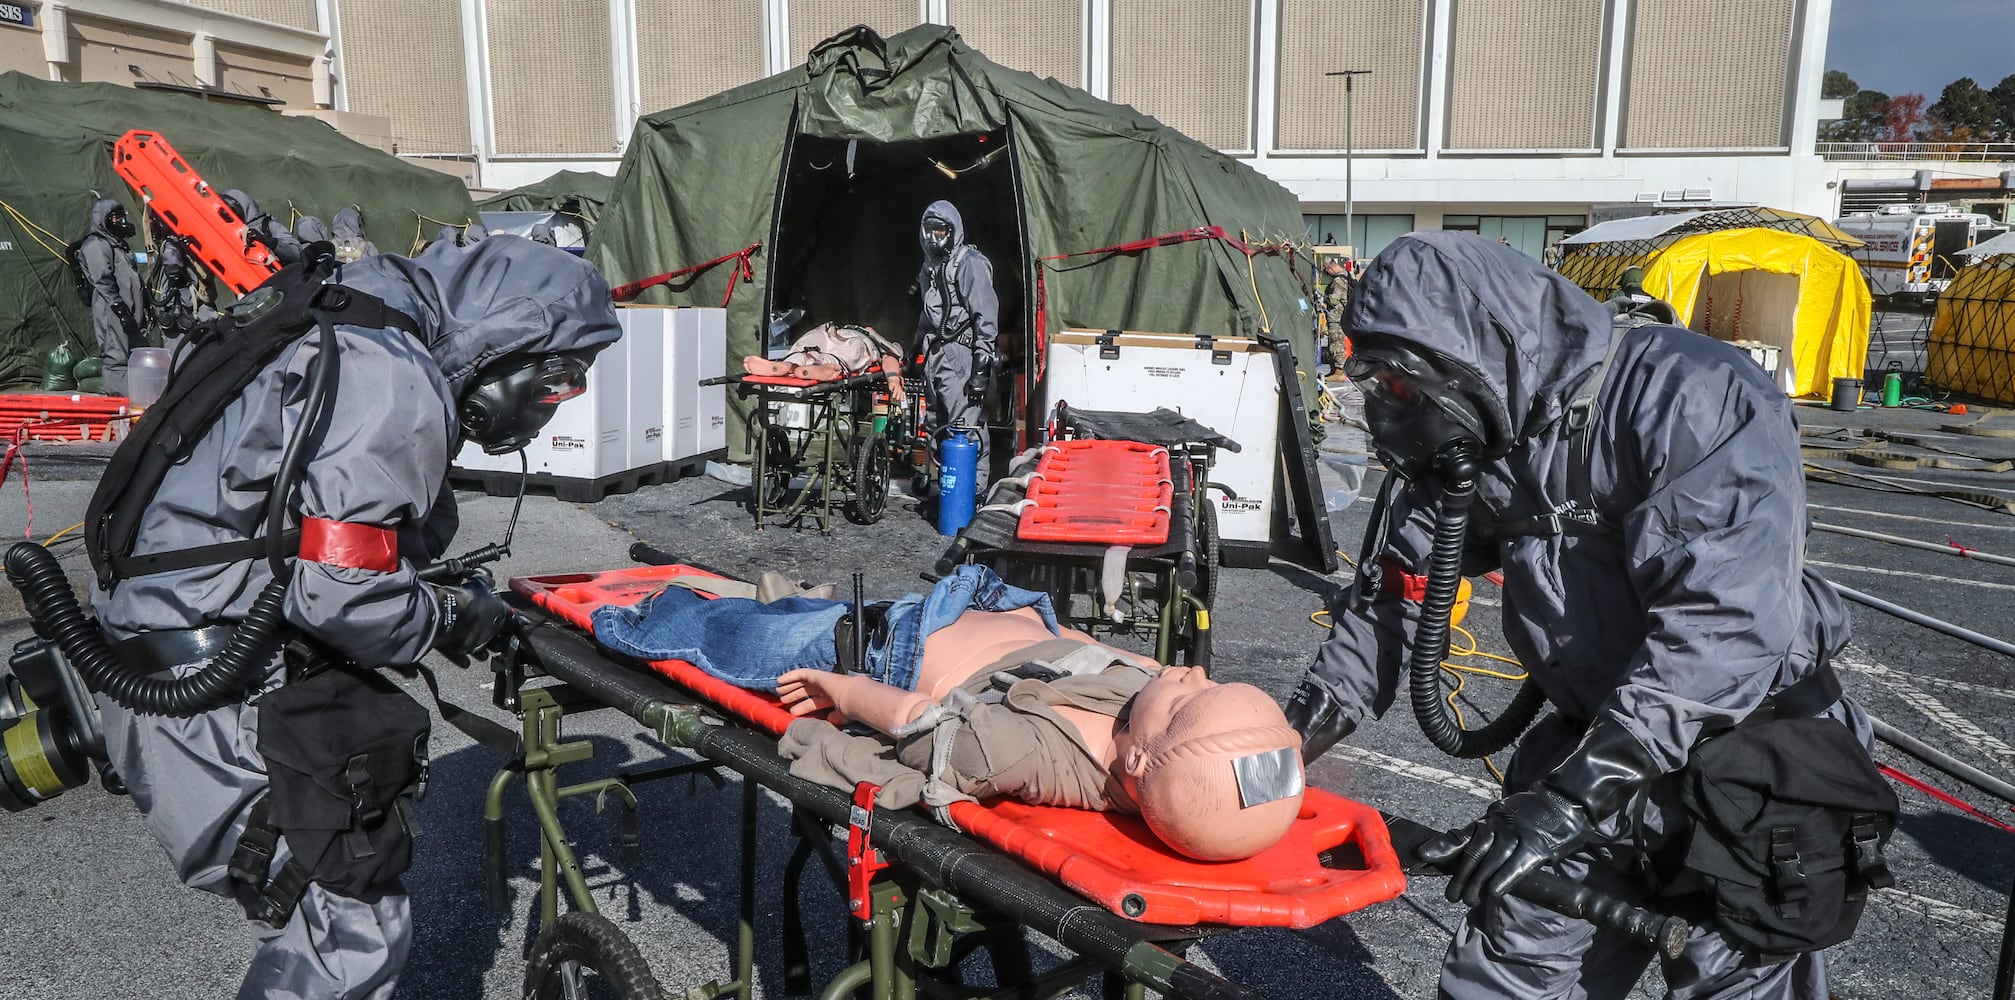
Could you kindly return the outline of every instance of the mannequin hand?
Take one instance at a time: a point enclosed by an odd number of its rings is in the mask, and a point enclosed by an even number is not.
[[[828,683],[842,676],[811,669],[797,669],[781,675],[778,680],[777,695],[792,716],[803,717],[830,710],[827,720],[837,726],[846,724],[845,715],[838,710]]]
[[[1418,851],[1420,858],[1448,869],[1451,877],[1446,890],[1448,900],[1475,907],[1486,897],[1502,896],[1521,878],[1546,864],[1561,860],[1589,841],[1595,826],[1581,807],[1541,784],[1530,790],[1510,795],[1492,804],[1483,816],[1466,828],[1452,831],[1422,845]]]

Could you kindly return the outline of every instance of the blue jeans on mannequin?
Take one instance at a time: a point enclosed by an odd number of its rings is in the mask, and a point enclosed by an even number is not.
[[[594,612],[592,622],[596,639],[608,648],[645,660],[683,660],[720,679],[751,690],[775,691],[777,677],[794,669],[836,670],[838,660],[833,627],[850,609],[846,602],[797,597],[767,603],[741,598],[707,598],[680,587],[669,587],[631,607],[606,606]],[[888,607],[882,628],[871,639],[861,673],[904,690],[914,690],[926,638],[970,610],[1003,612],[1032,607],[1053,634],[1059,628],[1048,596],[1008,585],[986,567],[966,565],[935,585],[928,595],[909,594]]]

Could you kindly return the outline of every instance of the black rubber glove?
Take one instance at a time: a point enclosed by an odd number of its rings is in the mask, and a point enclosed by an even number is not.
[[[965,387],[966,396],[970,400],[983,400],[987,398],[991,385],[991,374],[994,364],[993,359],[975,356],[973,368]]]
[[[478,571],[455,584],[431,584],[441,616],[433,647],[449,656],[465,657],[483,650],[502,633],[514,612],[497,594],[488,574]]]
[[[1311,762],[1354,732],[1356,721],[1347,716],[1342,706],[1327,689],[1305,677],[1285,707],[1285,713],[1290,726],[1303,735],[1302,755],[1304,763]]]
[[[1619,811],[1660,773],[1655,761],[1635,737],[1612,721],[1597,722],[1577,748],[1558,768],[1527,790],[1493,802],[1482,817],[1464,829],[1452,831],[1421,846],[1419,856],[1451,872],[1446,898],[1474,907],[1485,898],[1504,895],[1515,883],[1536,869],[1567,857],[1592,840],[1598,823]]]

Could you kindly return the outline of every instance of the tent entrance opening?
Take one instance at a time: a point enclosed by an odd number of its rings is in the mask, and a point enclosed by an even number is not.
[[[1789,359],[1794,351],[1797,315],[1802,281],[1797,275],[1748,270],[1703,273],[1688,328],[1723,341],[1757,341],[1779,347]]]
[[[881,143],[797,135],[792,143],[776,216],[770,287],[769,316],[803,310],[787,327],[780,325],[768,346],[772,357],[787,351],[790,337],[824,321],[865,325],[913,352],[921,300],[917,286],[923,260],[919,237],[922,214],[933,201],[949,200],[961,213],[965,238],[991,261],[999,304],[999,346],[1008,371],[1019,370],[1027,353],[1025,237],[1006,131],[910,142]]]

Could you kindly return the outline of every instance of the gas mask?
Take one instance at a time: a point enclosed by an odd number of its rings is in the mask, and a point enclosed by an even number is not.
[[[137,230],[125,211],[121,209],[116,209],[107,213],[104,220],[106,231],[112,236],[123,239],[134,236]]]
[[[503,454],[521,449],[548,423],[560,403],[584,393],[588,361],[568,354],[546,354],[525,358],[508,358],[480,370],[473,385],[464,392],[459,404],[459,415],[466,437],[480,445],[486,454]]]
[[[1433,473],[1438,456],[1457,443],[1467,441],[1476,453],[1489,453],[1493,447],[1487,424],[1477,405],[1477,394],[1488,392],[1475,374],[1397,341],[1384,339],[1354,344],[1355,350],[1343,368],[1364,394],[1366,419],[1378,454],[1397,474],[1416,482],[1425,482]]]
[[[952,230],[935,218],[926,222],[921,232],[921,241],[927,256],[934,260],[943,258],[949,253],[952,237]]]

